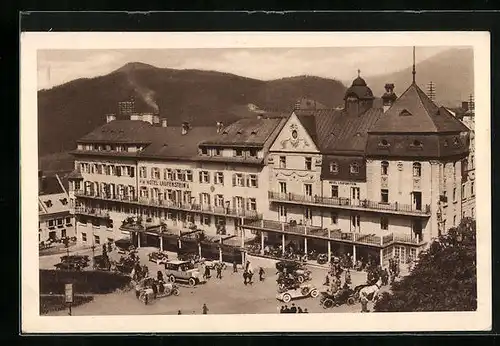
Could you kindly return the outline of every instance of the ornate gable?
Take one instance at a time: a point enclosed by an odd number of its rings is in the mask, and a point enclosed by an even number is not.
[[[296,152],[319,153],[319,151],[311,136],[294,112],[292,113],[273,143],[270,150],[272,152]]]

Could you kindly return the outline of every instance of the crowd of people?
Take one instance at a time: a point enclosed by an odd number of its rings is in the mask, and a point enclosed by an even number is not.
[[[279,311],[281,313],[308,313],[308,309],[307,308],[303,309],[299,306],[296,306],[293,302],[289,308],[287,305],[282,305]]]

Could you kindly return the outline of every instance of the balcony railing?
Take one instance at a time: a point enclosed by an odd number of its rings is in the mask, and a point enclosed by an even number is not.
[[[76,197],[86,197],[119,202],[127,202],[141,205],[171,209],[210,214],[221,216],[243,217],[249,219],[261,219],[263,216],[254,210],[248,210],[241,208],[229,208],[204,204],[189,203],[172,201],[171,200],[151,199],[142,197],[136,198],[128,196],[93,194],[79,190],[74,192]]]
[[[106,211],[94,208],[80,207],[76,207],[75,210],[75,214],[91,216],[102,218],[109,218],[110,216],[108,211]]]
[[[348,243],[381,247],[385,247],[394,243],[399,244],[419,245],[423,244],[422,240],[414,238],[408,235],[392,233],[387,235],[381,236],[380,235],[354,232],[342,232],[340,229],[330,230],[315,226],[294,225],[294,226],[282,222],[269,220],[245,220],[243,224],[243,228],[289,234],[294,235],[300,235],[311,238],[315,238],[338,241]]]
[[[309,196],[291,193],[281,193],[269,191],[268,196],[271,201],[293,202],[318,205],[339,207],[345,209],[382,211],[399,214],[407,214],[419,216],[430,216],[430,205],[423,205],[421,209],[418,209],[412,205],[397,203],[388,203],[366,200],[360,200],[338,197],[331,197]]]

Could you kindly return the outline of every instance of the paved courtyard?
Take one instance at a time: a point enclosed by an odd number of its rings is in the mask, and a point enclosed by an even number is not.
[[[278,313],[280,307],[285,304],[280,302],[276,299],[276,270],[273,263],[269,262],[264,269],[266,273],[264,281],[260,282],[256,274],[253,285],[244,286],[242,276],[242,271],[239,267],[238,273],[233,273],[231,265],[223,272],[222,279],[215,279],[215,271],[206,284],[194,287],[181,284],[180,295],[162,298],[145,305],[136,298],[134,291],[118,292],[102,295],[95,295],[93,301],[84,305],[73,308],[73,315],[110,315],[177,314],[179,310],[184,314],[201,314],[203,304],[207,305],[209,314]],[[292,302],[311,313],[340,312],[357,312],[361,310],[360,304],[349,306],[345,305],[325,310],[320,305],[320,297],[295,300],[286,305],[290,306]],[[164,268],[146,260],[148,253],[156,249],[150,248],[140,248],[139,253],[141,264],[147,264],[151,274],[156,275],[157,270]],[[317,286],[320,291],[327,288],[323,284],[326,273],[324,269],[311,267],[312,273],[312,284]],[[61,255],[40,257],[40,268],[47,269],[52,269],[54,264],[58,263]],[[353,271],[352,276],[353,286],[364,283],[366,279],[366,274]],[[57,311],[49,315],[65,315],[68,311]],[[92,255],[91,250],[82,250],[77,253]],[[110,256],[116,259],[120,256],[114,251]],[[175,254],[171,254],[170,258],[175,258]],[[95,253],[100,254],[100,248]]]

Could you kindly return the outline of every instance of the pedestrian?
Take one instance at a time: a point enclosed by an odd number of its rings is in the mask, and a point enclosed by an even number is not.
[[[297,313],[303,313],[303,311],[301,307],[298,307],[297,309]]]
[[[306,307],[303,312],[304,313],[308,313],[308,309]]]
[[[283,311],[283,313],[290,313],[290,310],[287,305],[285,305]]]
[[[233,273],[237,273],[238,272],[237,268],[237,264],[235,259],[233,262]]]
[[[222,279],[222,265],[221,263],[217,263],[216,268],[217,273],[216,278],[221,279]]]
[[[207,314],[209,310],[207,306],[205,305],[207,304],[203,304],[202,310],[203,312],[203,314]]]
[[[205,269],[204,273],[203,278],[207,280],[208,279],[211,277],[210,273],[210,269],[208,265],[205,265]]]
[[[352,283],[350,269],[348,268],[345,274],[345,282],[348,286],[349,285]]]
[[[285,313],[285,306],[281,306],[280,313]]]
[[[290,309],[290,313],[297,313],[297,308],[293,302],[292,305]]]
[[[259,279],[260,281],[264,281],[264,276],[265,272],[263,268],[261,266],[259,269]]]
[[[243,281],[244,285],[247,285],[248,274],[245,270],[243,273]]]
[[[182,314],[180,309],[179,311],[178,309],[178,311],[177,315],[181,315]]]

